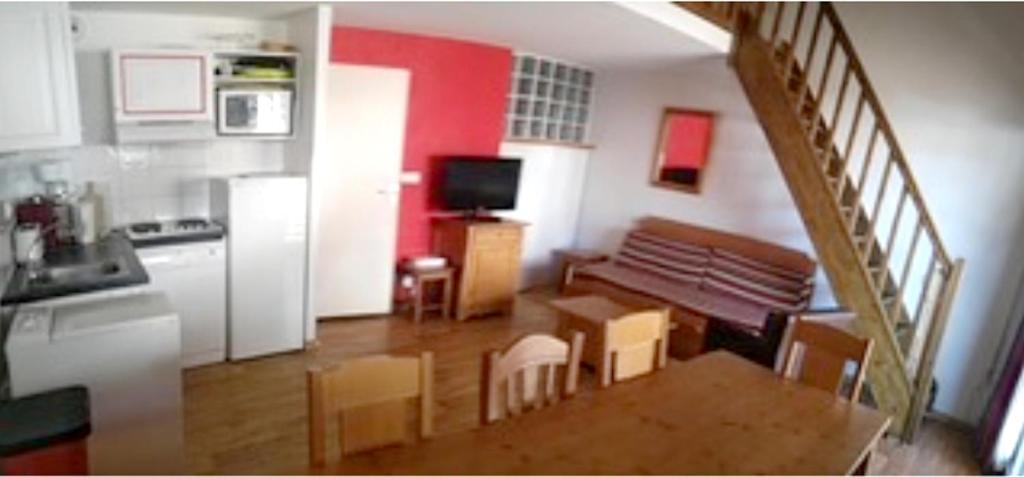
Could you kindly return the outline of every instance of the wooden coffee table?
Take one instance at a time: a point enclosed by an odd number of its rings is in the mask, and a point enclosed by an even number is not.
[[[651,309],[650,307],[639,308],[626,306],[603,296],[593,295],[556,299],[548,302],[559,314],[558,335],[564,338],[569,336],[572,331],[584,332],[585,338],[581,357],[581,361],[597,370],[603,369],[604,349],[604,326],[607,321],[617,319],[628,314]]]

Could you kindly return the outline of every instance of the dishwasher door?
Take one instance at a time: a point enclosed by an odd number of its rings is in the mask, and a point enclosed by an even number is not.
[[[150,288],[164,292],[180,316],[182,335],[182,364],[185,368],[226,361],[226,258],[223,240],[196,243],[147,247],[136,250],[150,278]]]

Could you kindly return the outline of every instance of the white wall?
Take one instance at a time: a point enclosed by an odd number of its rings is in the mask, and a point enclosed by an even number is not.
[[[1024,195],[1024,102],[1022,98],[1024,63],[1020,57],[1019,7],[993,5],[874,3],[838,4],[838,9],[906,153],[943,238],[952,254],[966,259],[965,272],[938,359],[937,376],[940,391],[936,403],[937,410],[974,423],[984,406],[995,377],[990,368],[1003,338],[1011,340],[1020,317],[1011,313],[1024,269],[1024,215],[1021,211]]]
[[[500,156],[518,158],[523,160],[516,207],[513,211],[499,212],[498,215],[518,220],[528,224],[525,230],[522,257],[523,267],[520,285],[523,289],[557,282],[557,250],[573,248],[574,244],[589,154],[589,150],[584,148],[506,141],[500,145]]]
[[[814,251],[763,133],[734,73],[723,57],[695,60],[670,70],[629,72],[602,71],[597,74],[596,114],[592,135],[596,148],[592,153],[586,182],[577,241],[580,247],[614,251],[634,220],[647,215],[656,215],[690,223],[753,236],[803,251],[814,257]],[[712,111],[717,114],[709,160],[700,195],[652,187],[648,181],[663,109],[668,106]],[[812,306],[834,306],[834,300],[823,273],[819,271]]]

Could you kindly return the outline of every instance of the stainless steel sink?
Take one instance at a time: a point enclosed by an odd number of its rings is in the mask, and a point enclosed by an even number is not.
[[[61,285],[99,280],[105,279],[117,275],[127,273],[126,267],[122,260],[107,260],[107,261],[70,265],[45,267],[29,271],[27,275],[27,286],[32,287],[41,287]]]

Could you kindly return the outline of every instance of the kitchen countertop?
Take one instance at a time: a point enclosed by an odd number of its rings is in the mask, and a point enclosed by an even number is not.
[[[112,261],[116,261],[123,265],[125,272],[107,276],[100,276],[87,280],[79,280],[66,283],[35,287],[28,287],[28,270],[21,266],[16,269],[0,302],[3,306],[31,303],[37,301],[77,294],[145,284],[149,282],[149,278],[138,258],[130,241],[122,233],[112,233],[93,244],[68,246],[49,251],[45,255],[43,268],[82,265]]]
[[[0,401],[8,399],[10,395],[9,377],[5,350],[0,347]],[[14,307],[8,307],[6,308],[0,308],[0,344],[6,343],[6,337],[14,316]]]

